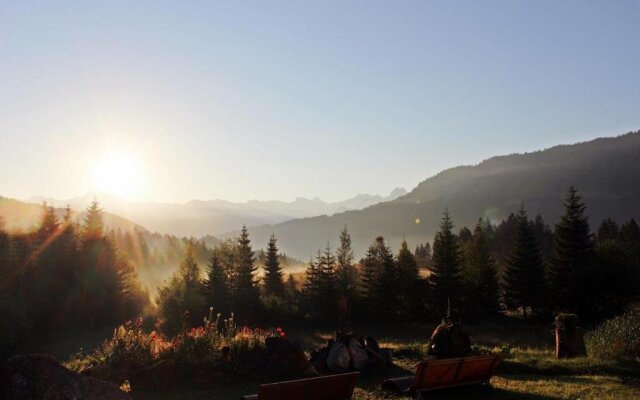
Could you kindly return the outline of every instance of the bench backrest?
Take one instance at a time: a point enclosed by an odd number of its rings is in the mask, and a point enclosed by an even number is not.
[[[412,390],[416,391],[440,388],[465,384],[478,383],[489,381],[502,358],[502,355],[488,355],[486,356],[476,356],[436,360],[427,360],[418,364]]]
[[[353,392],[359,372],[350,373],[318,377],[291,381],[287,381],[261,385],[259,390],[258,397],[259,400],[351,400]]]

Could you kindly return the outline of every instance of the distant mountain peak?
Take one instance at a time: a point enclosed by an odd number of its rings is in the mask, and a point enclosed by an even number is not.
[[[395,187],[391,192],[389,196],[390,197],[394,199],[398,197],[402,196],[408,193],[409,192],[405,189],[400,187]]]

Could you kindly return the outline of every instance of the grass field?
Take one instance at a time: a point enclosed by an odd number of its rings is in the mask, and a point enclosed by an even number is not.
[[[500,320],[465,326],[470,335],[475,350],[501,352],[505,353],[505,359],[492,380],[492,388],[474,387],[451,389],[429,393],[428,399],[604,399],[619,400],[640,398],[640,360],[619,361],[594,359],[588,357],[566,360],[556,360],[553,355],[553,340],[552,327],[506,317]],[[407,324],[384,326],[355,326],[351,328],[356,333],[375,336],[382,346],[392,348],[394,352],[394,366],[387,376],[361,376],[353,397],[357,400],[403,398],[397,395],[383,391],[379,387],[383,378],[412,374],[416,363],[425,356],[427,339],[435,326],[424,324]],[[133,386],[131,394],[135,400],[165,399],[170,400],[239,399],[241,395],[255,393],[261,383],[269,382],[269,378],[257,376],[228,378],[206,390],[199,390],[192,387],[177,389],[170,392],[144,391]],[[293,326],[283,326],[289,337],[298,340],[305,349],[309,350],[324,343],[333,333],[328,330],[303,329]]]

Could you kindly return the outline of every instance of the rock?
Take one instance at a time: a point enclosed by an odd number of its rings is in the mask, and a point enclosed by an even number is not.
[[[333,372],[340,373],[348,371],[350,367],[351,359],[349,351],[343,342],[336,342],[329,350],[328,356],[326,361],[328,369]]]
[[[459,324],[449,322],[445,322],[436,327],[430,338],[428,351],[427,354],[436,356],[438,358],[447,358],[460,357],[468,355],[471,352],[469,335],[463,330]]]
[[[17,355],[8,360],[2,368],[1,393],[4,400],[29,400],[33,399],[54,400],[131,400],[130,396],[121,390],[117,385],[91,377],[85,377],[62,366],[52,355]]]
[[[352,367],[356,370],[360,371],[364,371],[368,367],[369,363],[369,356],[367,352],[361,342],[354,337],[350,341],[348,347],[349,353],[351,357],[352,363]]]
[[[267,352],[267,362],[265,370],[266,374],[272,377],[282,379],[288,379],[318,375],[316,371],[312,366],[299,344],[284,337],[270,337],[265,340],[265,344]]]

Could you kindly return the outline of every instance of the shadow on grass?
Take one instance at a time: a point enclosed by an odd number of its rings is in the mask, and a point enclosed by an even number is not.
[[[583,360],[579,360],[574,363],[563,365],[559,363],[548,362],[542,363],[533,361],[507,360],[503,361],[499,369],[499,373],[507,375],[532,375],[555,376],[582,375],[596,375],[623,376],[629,376],[640,375],[640,364],[631,360],[623,360],[607,363],[592,363],[587,359]]]
[[[467,387],[446,389],[423,393],[422,398],[430,400],[507,400],[550,400],[559,399],[559,397],[528,393],[522,393],[500,388],[477,386],[469,386]]]
[[[421,393],[421,398],[426,400],[554,400],[559,399],[559,397],[529,393],[523,393],[506,389],[480,385],[471,385],[462,387],[443,389],[424,392]],[[354,400],[385,399],[405,399],[420,398],[417,394],[412,395],[408,394],[398,394],[382,390],[378,387],[371,387],[363,384],[359,384],[356,390]]]

